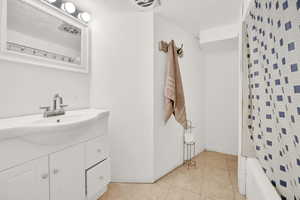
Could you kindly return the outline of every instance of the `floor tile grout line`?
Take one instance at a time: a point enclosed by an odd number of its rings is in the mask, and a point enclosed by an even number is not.
[[[160,179],[161,183],[165,184],[166,188],[164,192],[161,193],[161,198],[156,196],[155,200],[171,200],[170,198],[173,188],[176,192],[177,189],[182,192],[191,194],[195,195],[195,199],[207,200],[206,198],[210,196],[209,194],[207,195],[204,189],[206,178],[205,171],[212,167],[214,169],[209,173],[225,173],[226,179],[230,187],[227,188],[231,188],[227,191],[232,194],[230,195],[233,197],[227,200],[238,200],[236,195],[236,191],[235,187],[236,183],[234,180],[235,173],[234,171],[238,169],[234,167],[236,162],[236,158],[229,156],[228,157],[224,154],[220,154],[211,152],[209,152],[196,156],[195,159],[199,162],[201,167],[194,170],[189,171],[181,166],[175,169]],[[195,191],[191,185],[195,183],[194,181],[189,185],[185,186],[184,183],[182,186],[177,184],[173,178],[177,176],[172,177],[174,172],[180,174],[179,181],[181,176],[186,177],[188,181],[186,182],[188,183],[189,179],[195,176],[195,179],[199,179],[204,179],[201,181],[199,181],[199,192],[195,192]],[[162,181],[168,176],[167,182]],[[216,166],[220,163],[224,163],[220,166]],[[104,199],[107,200],[117,200],[115,199]],[[214,193],[211,197],[216,197]],[[214,166],[210,166],[211,163]],[[183,200],[188,200],[187,198]],[[143,199],[142,197],[139,199]]]

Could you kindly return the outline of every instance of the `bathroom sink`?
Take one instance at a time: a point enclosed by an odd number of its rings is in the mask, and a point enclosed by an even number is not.
[[[17,137],[26,137],[28,140],[28,135],[38,135],[39,139],[43,135],[48,135],[47,139],[49,142],[49,135],[54,135],[55,132],[61,134],[56,137],[63,137],[64,133],[69,135],[76,132],[78,130],[89,125],[92,125],[94,121],[108,114],[108,112],[103,110],[93,109],[86,109],[84,110],[69,111],[64,115],[46,118],[44,118],[42,114],[38,115],[34,115],[15,118],[4,119],[0,120],[0,142],[4,139],[12,138]]]
[[[75,123],[81,120],[82,118],[82,116],[80,115],[75,115],[71,116],[63,116],[47,118],[42,119],[35,121],[34,121],[30,124],[34,126],[36,125],[43,126],[53,126],[60,125],[68,123]]]
[[[53,127],[65,126],[83,123],[94,119],[98,117],[99,113],[99,111],[95,110],[86,110],[82,111],[74,111],[68,112],[64,115],[52,117],[44,118],[39,118],[25,125],[25,127],[30,127],[35,128],[33,127],[38,127],[42,128],[42,127],[46,128]]]

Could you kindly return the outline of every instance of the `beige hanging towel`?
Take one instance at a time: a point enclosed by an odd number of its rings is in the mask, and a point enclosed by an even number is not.
[[[185,101],[183,88],[180,70],[178,62],[178,57],[175,42],[172,40],[169,44],[168,49],[167,62],[167,66],[166,81],[164,94],[165,96],[165,122],[167,122],[173,113],[175,117],[175,118],[179,124],[180,123],[186,130],[187,126],[186,112],[185,105]]]

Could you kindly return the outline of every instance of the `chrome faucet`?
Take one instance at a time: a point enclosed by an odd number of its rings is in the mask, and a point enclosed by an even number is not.
[[[45,109],[45,110],[43,114],[44,117],[46,118],[56,116],[63,115],[65,114],[65,110],[64,108],[68,106],[63,104],[63,99],[59,94],[55,94],[53,98],[53,106],[52,111],[50,106],[39,107],[41,108],[39,109]]]

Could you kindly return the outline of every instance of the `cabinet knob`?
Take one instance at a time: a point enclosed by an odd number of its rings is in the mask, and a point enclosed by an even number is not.
[[[58,174],[59,170],[58,169],[54,169],[53,172],[53,174]]]
[[[100,153],[103,151],[101,149],[97,149],[97,152]]]
[[[40,177],[43,179],[47,179],[49,175],[48,174],[48,173],[44,174]]]

